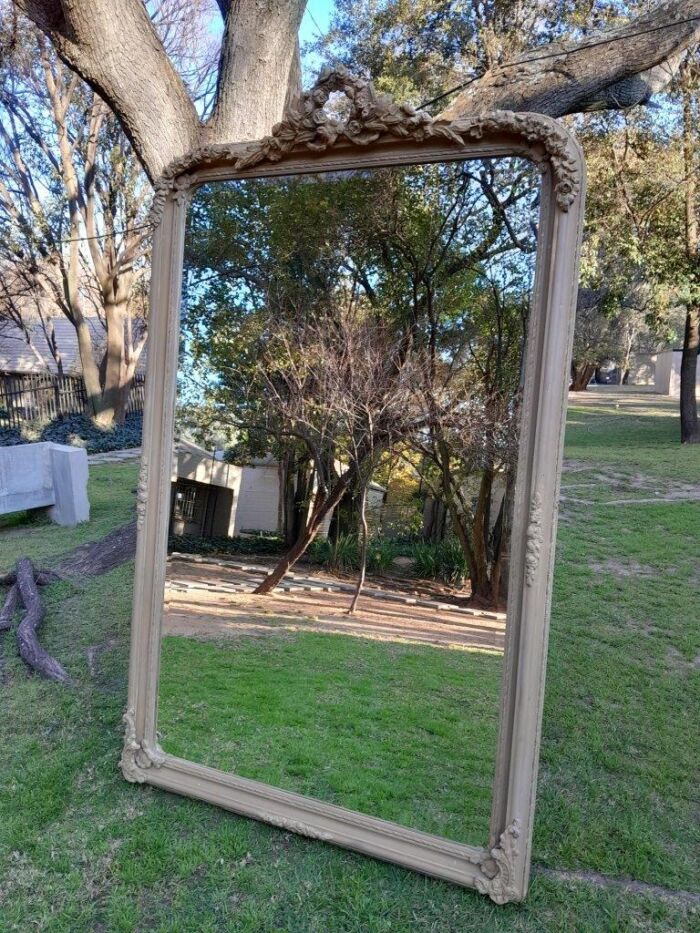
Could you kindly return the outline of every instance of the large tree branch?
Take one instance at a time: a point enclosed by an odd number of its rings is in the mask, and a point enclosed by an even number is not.
[[[219,72],[217,102],[208,127],[209,140],[219,142],[254,139],[269,133],[273,125],[282,119],[290,78],[298,79],[298,32],[307,0],[258,0],[254,4],[247,0],[231,0],[228,4],[220,3],[221,9],[228,5]]]
[[[673,77],[687,48],[700,39],[700,0],[665,0],[648,13],[621,27],[588,37],[578,44],[570,43],[553,44],[531,51],[504,65],[489,71],[466,88],[439,116],[446,119],[455,119],[464,114],[497,109],[540,112],[556,118],[578,112],[607,109],[621,109],[648,102],[651,95],[662,90]]]
[[[18,6],[51,40],[62,59],[92,86],[117,114],[149,176],[154,179],[171,160],[189,151],[197,144],[200,125],[194,105],[181,78],[168,57],[141,0],[16,0]]]

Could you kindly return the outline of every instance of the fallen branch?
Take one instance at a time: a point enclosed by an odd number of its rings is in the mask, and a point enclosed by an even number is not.
[[[31,559],[21,558],[16,565],[16,583],[25,611],[17,631],[17,641],[20,655],[27,665],[45,677],[60,683],[71,684],[70,677],[60,663],[39,644],[37,632],[45,617],[46,609],[40,597],[35,579],[35,572]]]
[[[61,579],[61,575],[49,570],[34,570],[36,585],[44,586],[48,585]],[[16,571],[11,571],[3,575],[0,575],[0,585],[11,586],[15,584],[17,580]]]

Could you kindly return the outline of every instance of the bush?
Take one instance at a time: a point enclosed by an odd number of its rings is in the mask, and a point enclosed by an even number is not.
[[[26,422],[21,429],[7,428],[0,429],[0,446],[10,446],[39,441],[48,441],[60,444],[83,447],[90,453],[99,453],[141,446],[142,434],[142,413],[134,413],[127,416],[124,424],[107,429],[97,427],[89,418],[83,415],[73,415],[60,417],[46,423]]]
[[[309,559],[332,571],[354,572],[360,569],[360,545],[357,536],[347,534],[339,536],[338,540],[334,542],[326,538],[316,538],[312,543],[308,552]],[[374,537],[368,542],[367,561],[367,570],[372,573],[384,573],[389,569],[398,553],[397,548],[393,541],[380,537]]]
[[[259,532],[247,537],[236,537],[232,538],[220,537],[205,538],[191,535],[171,535],[169,539],[169,550],[192,554],[248,556],[274,556],[284,553],[286,546],[282,536]]]
[[[454,538],[449,538],[442,541],[433,543],[424,542],[416,543],[413,547],[413,556],[415,563],[415,573],[419,578],[440,580],[454,586],[463,586],[468,576],[468,565],[459,542]]]

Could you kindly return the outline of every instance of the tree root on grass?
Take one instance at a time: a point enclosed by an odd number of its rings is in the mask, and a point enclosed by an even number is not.
[[[64,579],[78,580],[107,573],[134,557],[136,538],[136,522],[132,521],[114,530],[99,540],[79,546],[63,556],[55,565],[57,571],[35,568],[30,558],[21,558],[13,571],[0,575],[0,586],[9,586],[0,613],[0,633],[10,630],[17,610],[23,607],[24,613],[17,629],[16,637],[20,655],[29,667],[48,679],[68,685],[72,683],[71,678],[59,662],[45,651],[39,642],[37,632],[47,612],[37,588]],[[0,681],[4,675],[4,663],[0,644]]]
[[[48,679],[67,685],[71,684],[71,679],[63,666],[44,649],[39,642],[37,632],[46,614],[46,610],[37,587],[60,579],[57,575],[49,571],[35,569],[30,558],[21,558],[17,562],[15,571],[0,577],[0,582],[10,586],[0,613],[0,632],[10,630],[16,611],[21,607],[25,610],[15,633],[20,655],[28,667]]]

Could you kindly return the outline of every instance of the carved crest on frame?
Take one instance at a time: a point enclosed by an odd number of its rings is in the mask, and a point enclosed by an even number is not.
[[[157,183],[151,213],[151,221],[156,225],[161,217],[166,197],[172,192],[178,193],[190,185],[191,179],[185,173],[224,160],[230,160],[236,172],[268,162],[278,162],[300,150],[321,153],[336,145],[366,146],[392,140],[447,142],[461,147],[488,134],[504,134],[517,137],[541,148],[543,154],[537,164],[549,163],[553,170],[555,194],[559,208],[566,212],[581,190],[580,171],[567,132],[554,121],[540,114],[500,111],[465,116],[453,121],[437,119],[409,104],[398,104],[388,94],[378,91],[370,81],[356,76],[343,67],[324,70],[313,87],[303,95],[297,106],[287,110],[281,122],[274,126],[270,135],[255,143],[242,153],[240,148],[222,144],[204,146],[170,164]],[[333,93],[343,93],[348,101],[347,113],[335,116],[327,111],[326,105]]]

